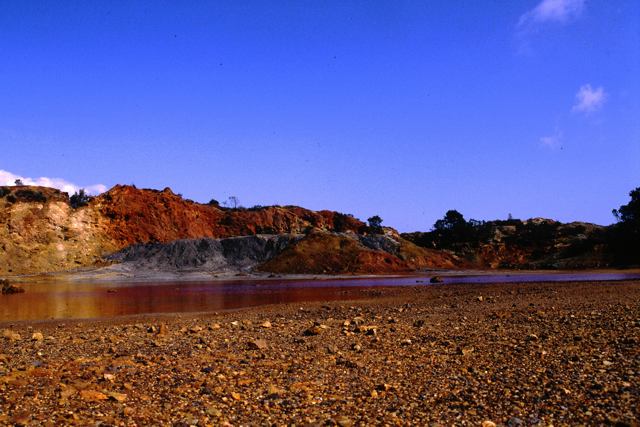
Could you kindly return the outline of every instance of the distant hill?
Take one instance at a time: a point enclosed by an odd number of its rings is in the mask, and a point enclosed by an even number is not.
[[[566,224],[543,218],[535,218],[523,221],[515,219],[471,223],[459,232],[447,229],[439,231],[404,233],[402,237],[420,246],[433,249],[448,250],[480,268],[545,269],[577,269],[606,267],[612,265],[613,260],[608,243],[607,227],[581,222],[575,222]]]

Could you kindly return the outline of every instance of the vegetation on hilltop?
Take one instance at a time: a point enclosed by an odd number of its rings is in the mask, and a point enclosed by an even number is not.
[[[617,223],[610,227],[608,235],[612,250],[615,265],[640,265],[640,186],[629,192],[629,196],[631,200],[626,204],[621,206],[617,209],[611,211],[618,221]]]

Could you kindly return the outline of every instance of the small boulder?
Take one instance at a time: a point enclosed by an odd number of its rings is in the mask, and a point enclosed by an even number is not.
[[[16,294],[25,292],[23,288],[13,285],[7,280],[5,279],[0,279],[1,294],[5,295]]]
[[[9,329],[5,329],[2,334],[4,338],[8,339],[11,341],[17,341],[21,340],[21,336],[17,333]]]
[[[443,279],[439,276],[434,276],[430,278],[430,283],[443,283]]]

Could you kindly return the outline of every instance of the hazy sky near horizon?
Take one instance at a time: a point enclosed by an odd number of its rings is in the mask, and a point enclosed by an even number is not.
[[[60,2],[0,0],[0,178],[18,176],[52,183],[101,189],[119,183],[159,189],[166,187],[200,202],[236,196],[243,205],[291,204],[351,213],[363,219],[376,214],[401,231],[426,230],[450,208],[476,219],[548,217],[564,221],[613,222],[611,210],[627,202],[630,189],[640,186],[640,1],[581,0],[328,2],[270,1],[165,2],[161,1]]]

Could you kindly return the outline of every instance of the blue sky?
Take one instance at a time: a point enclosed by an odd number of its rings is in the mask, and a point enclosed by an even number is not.
[[[203,202],[235,195],[242,204],[292,204],[351,213],[363,219],[376,214],[401,231],[426,230],[450,208],[477,219],[548,217],[564,221],[582,220],[605,224],[612,222],[611,209],[628,201],[628,192],[640,184],[640,3],[636,1],[526,0],[513,1],[365,2],[234,1],[200,2],[47,2],[0,1],[0,181],[18,177],[60,186],[101,188],[121,183],[160,189],[167,186],[189,198]]]

